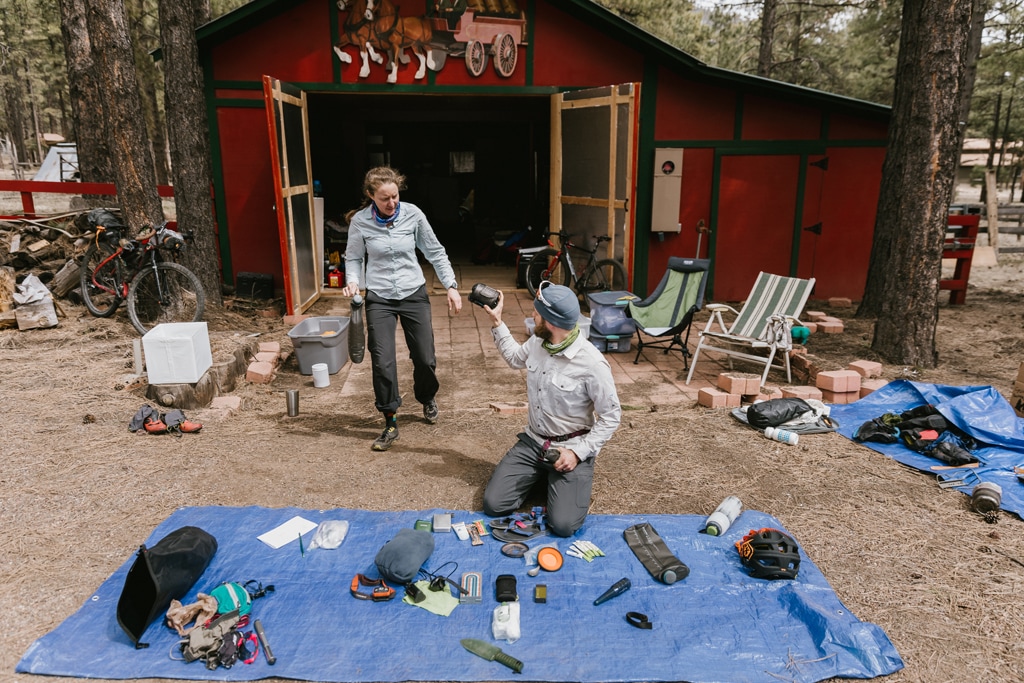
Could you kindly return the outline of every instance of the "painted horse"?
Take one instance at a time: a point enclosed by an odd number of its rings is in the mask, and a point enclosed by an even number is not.
[[[339,11],[349,11],[343,23],[341,40],[334,46],[334,51],[342,63],[351,63],[352,59],[350,55],[343,51],[344,47],[352,45],[357,47],[362,61],[359,77],[366,78],[370,73],[369,58],[379,64],[383,62],[383,58],[374,49],[373,42],[374,8],[378,0],[336,0]]]
[[[416,17],[403,17],[399,15],[398,8],[389,0],[374,0],[375,6],[373,13],[376,18],[373,24],[373,34],[371,43],[376,49],[389,56],[389,68],[388,83],[396,83],[398,63],[408,63],[409,59],[403,51],[409,47],[419,60],[419,67],[414,76],[415,80],[424,79],[429,56],[432,60],[430,43],[434,33],[427,19]]]

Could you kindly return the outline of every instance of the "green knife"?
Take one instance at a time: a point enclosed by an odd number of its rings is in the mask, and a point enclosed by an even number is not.
[[[466,650],[488,661],[496,661],[510,668],[516,673],[521,673],[523,666],[522,662],[505,653],[498,647],[478,639],[462,639],[461,643]]]

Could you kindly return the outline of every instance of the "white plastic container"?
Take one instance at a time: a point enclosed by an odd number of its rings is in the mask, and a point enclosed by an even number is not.
[[[765,429],[764,434],[767,438],[791,445],[798,445],[799,434],[774,427],[769,427]]]
[[[705,531],[708,535],[715,536],[720,536],[725,533],[740,514],[742,510],[742,504],[740,500],[737,496],[727,496],[720,504],[712,514],[707,519],[705,526]]]
[[[163,323],[157,325],[143,336],[142,341],[149,384],[193,384],[198,382],[206,371],[212,366],[212,354],[206,322],[193,322],[189,323]]]
[[[314,363],[312,366],[312,372],[314,387],[323,388],[330,385],[330,379],[328,367],[327,363]]]

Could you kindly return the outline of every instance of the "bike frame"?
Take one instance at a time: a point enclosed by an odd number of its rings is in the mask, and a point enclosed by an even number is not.
[[[118,245],[112,254],[98,264],[93,272],[92,282],[98,288],[121,299],[126,299],[132,280],[143,270],[144,266],[130,267],[123,257],[125,251],[123,245]],[[121,260],[129,276],[117,283],[121,291],[117,292],[96,280],[95,273],[100,271],[115,259]],[[143,249],[143,258],[148,258],[150,265],[155,267],[157,263],[156,254],[158,248],[151,243],[152,236],[143,240],[138,240],[137,244]],[[163,300],[162,284],[157,277],[158,296]],[[138,263],[142,263],[143,259],[139,259]]]

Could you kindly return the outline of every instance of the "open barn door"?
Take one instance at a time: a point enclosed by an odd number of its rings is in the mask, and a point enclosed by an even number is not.
[[[552,96],[551,117],[552,154],[551,173],[550,231],[561,232],[564,228],[581,246],[597,235],[608,235],[607,254],[598,254],[598,258],[618,258],[624,263],[631,282],[633,274],[635,176],[637,143],[639,82],[561,93]]]
[[[313,197],[312,174],[309,156],[309,135],[306,94],[295,86],[264,75],[263,82],[269,134],[276,209],[283,263],[283,284],[288,314],[302,313],[318,299],[322,279],[321,264],[317,256]]]

